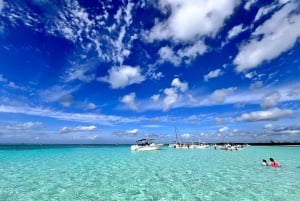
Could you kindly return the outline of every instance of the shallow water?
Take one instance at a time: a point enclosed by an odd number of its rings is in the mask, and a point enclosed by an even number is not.
[[[300,147],[268,146],[251,146],[239,151],[232,151],[214,150],[213,148],[184,150],[165,147],[161,151],[143,152],[131,152],[129,146],[34,146],[28,147],[24,146],[12,148],[0,148],[0,201],[39,201],[58,200],[62,201],[75,200],[97,201],[122,200],[163,200],[167,201],[176,200],[192,201],[197,200],[274,200],[299,200],[300,194]],[[270,156],[282,164],[282,168],[275,168],[260,166],[263,158],[268,159]]]

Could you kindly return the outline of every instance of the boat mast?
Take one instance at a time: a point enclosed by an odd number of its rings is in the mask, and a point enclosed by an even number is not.
[[[174,128],[176,136],[176,145],[178,143],[178,139],[176,125]]]

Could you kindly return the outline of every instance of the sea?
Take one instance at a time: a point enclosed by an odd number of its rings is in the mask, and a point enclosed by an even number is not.
[[[0,201],[220,201],[300,201],[300,146],[250,146],[238,151],[226,151],[212,147],[204,149],[176,149],[165,146],[160,151],[134,152],[130,150],[130,145],[1,145],[0,149]],[[270,156],[282,164],[280,168],[261,166],[262,159],[269,161]]]

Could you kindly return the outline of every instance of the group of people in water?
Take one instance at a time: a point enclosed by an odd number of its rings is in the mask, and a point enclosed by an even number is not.
[[[262,161],[262,165],[267,166],[275,167],[279,167],[282,165],[280,163],[276,161],[272,158],[268,159],[270,160],[269,164],[264,158]]]

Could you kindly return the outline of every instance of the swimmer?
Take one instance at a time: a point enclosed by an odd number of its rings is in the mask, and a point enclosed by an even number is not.
[[[280,167],[281,166],[279,162],[276,161],[272,158],[270,158],[270,161],[269,165],[273,167]]]
[[[264,166],[268,166],[268,164],[266,160],[264,158],[262,161],[262,165]]]

